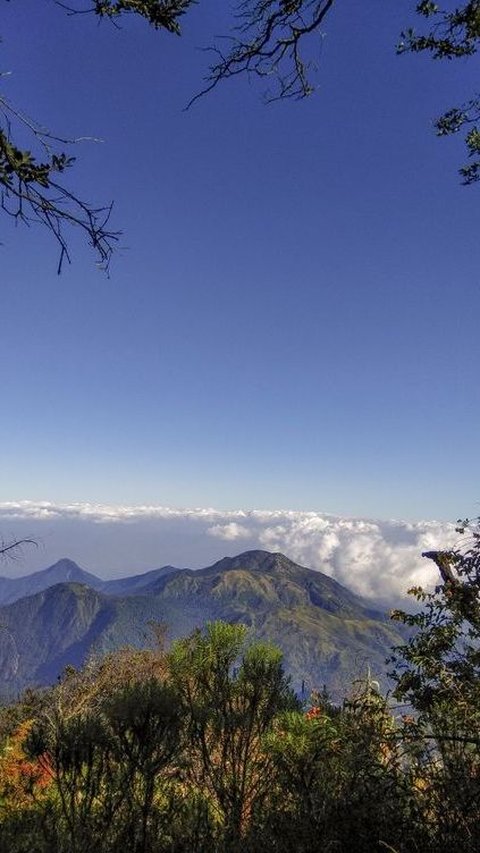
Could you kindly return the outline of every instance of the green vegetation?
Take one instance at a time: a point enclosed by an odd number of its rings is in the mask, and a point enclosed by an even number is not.
[[[253,640],[274,644],[283,652],[285,669],[291,677],[294,689],[307,695],[311,689],[325,684],[335,701],[341,701],[354,679],[360,677],[369,664],[385,690],[387,686],[385,650],[402,642],[405,635],[379,611],[373,610],[370,604],[322,573],[297,565],[282,555],[261,551],[250,551],[201,570],[162,570],[135,578],[103,582],[66,560],[34,576],[31,587],[41,591],[0,608],[0,682],[3,695],[15,696],[25,686],[48,685],[54,682],[68,663],[80,667],[90,654],[109,652],[127,644],[139,648],[149,644],[151,633],[149,625],[152,621],[168,624],[170,638],[184,637],[207,622],[219,620],[249,625]],[[8,597],[25,594],[27,580],[15,579],[4,591]],[[62,577],[69,578],[70,583],[57,583]]]
[[[443,8],[438,4],[429,0],[421,0],[417,3],[416,12],[431,23],[427,31],[420,34],[410,27],[402,35],[402,39],[398,46],[398,53],[413,52],[425,52],[435,59],[464,59],[476,54],[480,40],[480,0],[469,0],[460,5],[450,4]],[[469,185],[480,180],[480,97],[477,93],[462,105],[450,108],[434,122],[438,136],[453,135],[465,130],[465,143],[470,161],[459,169],[463,184]]]
[[[81,671],[70,666],[57,686],[41,692],[32,691],[0,713],[0,849],[15,853],[113,853],[128,849],[135,853],[257,853],[310,853],[315,850],[335,850],[341,853],[478,851],[480,843],[480,740],[478,736],[480,667],[480,532],[470,529],[471,541],[466,551],[429,552],[441,571],[442,582],[433,593],[412,590],[424,609],[413,615],[395,611],[394,617],[415,629],[408,640],[393,650],[395,695],[386,700],[370,677],[352,685],[346,700],[334,705],[326,692],[313,692],[308,702],[300,703],[283,671],[281,652],[271,645],[251,641],[246,626],[216,621],[165,648],[163,631],[159,628],[155,650],[126,649],[89,662]]]
[[[480,530],[466,524],[471,540],[465,550],[426,553],[438,566],[442,581],[432,593],[411,590],[424,607],[413,616],[396,610],[393,617],[413,628],[408,640],[393,650],[395,693],[386,699],[370,676],[352,685],[346,699],[334,705],[326,692],[313,692],[308,702],[300,702],[283,671],[281,651],[270,645],[253,641],[244,625],[213,622],[166,647],[163,628],[157,627],[154,650],[124,649],[90,661],[82,669],[68,668],[58,685],[42,692],[30,691],[0,712],[0,849],[14,853],[114,853],[128,849],[135,853],[311,853],[315,850],[334,850],[340,853],[448,853],[452,850],[473,853],[480,847],[480,739],[478,735],[480,698]],[[289,566],[282,562],[277,569],[283,575]]]

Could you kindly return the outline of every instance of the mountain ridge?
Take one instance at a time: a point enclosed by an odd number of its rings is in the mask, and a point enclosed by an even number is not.
[[[82,568],[75,562],[69,558],[63,557],[50,566],[32,573],[15,578],[0,576],[0,605],[9,604],[24,597],[46,589],[58,583],[64,583],[73,582],[84,583],[99,591],[114,594],[121,593],[129,589],[139,589],[151,582],[154,578],[178,569],[172,566],[165,566],[159,569],[153,569],[143,573],[118,578],[104,579]]]
[[[10,693],[29,684],[46,684],[56,679],[67,662],[79,667],[91,653],[101,654],[127,644],[140,648],[151,643],[149,622],[166,622],[172,639],[186,634],[210,621],[242,622],[250,627],[252,638],[274,643],[282,649],[286,668],[296,689],[327,686],[337,698],[347,692],[352,680],[366,671],[367,665],[386,683],[385,659],[391,646],[405,639],[381,611],[323,573],[298,565],[282,554],[263,551],[248,551],[234,557],[226,557],[202,569],[176,569],[170,566],[121,580],[123,587],[99,579],[68,561],[59,567],[71,577],[93,578],[98,587],[76,581],[62,582],[0,607],[0,674]],[[58,576],[58,562],[57,573],[46,570],[44,581]]]

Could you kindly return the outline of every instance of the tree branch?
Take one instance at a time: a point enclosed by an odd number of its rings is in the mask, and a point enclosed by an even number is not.
[[[29,545],[37,547],[38,544],[35,540],[28,538],[22,539],[13,539],[8,541],[0,540],[0,559],[17,559],[21,554],[24,546]]]
[[[322,22],[333,5],[334,0],[259,0],[245,0],[240,4],[237,16],[238,24],[233,31],[238,34],[227,38],[231,43],[231,50],[225,53],[217,46],[206,49],[216,55],[218,60],[210,68],[205,87],[192,98],[187,105],[187,109],[200,98],[212,90],[223,80],[243,74],[252,75],[262,78],[274,79],[276,86],[275,92],[266,92],[267,101],[289,98],[301,99],[311,94],[314,89],[309,78],[310,63],[303,58],[301,50],[308,36],[319,31]]]

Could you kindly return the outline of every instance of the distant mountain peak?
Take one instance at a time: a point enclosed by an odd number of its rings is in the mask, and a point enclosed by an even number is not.
[[[95,576],[82,568],[75,562],[69,558],[63,557],[47,568],[42,571],[37,572],[29,577],[34,578],[44,576],[48,577],[51,576],[58,578],[58,582],[77,581],[95,586],[99,579]]]
[[[65,572],[63,573],[73,572],[75,573],[84,571],[76,562],[66,557],[62,557],[49,567],[44,570],[44,572]]]
[[[15,578],[0,578],[0,604],[8,604],[21,598],[38,593],[56,584],[74,582],[87,585],[94,589],[99,589],[103,585],[103,581],[80,567],[71,559],[65,557],[48,567],[31,574]]]

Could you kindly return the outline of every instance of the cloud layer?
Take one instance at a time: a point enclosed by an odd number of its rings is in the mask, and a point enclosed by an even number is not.
[[[93,570],[104,569],[103,575],[122,574],[155,567],[168,563],[201,567],[225,555],[231,555],[253,548],[282,552],[295,561],[326,573],[359,594],[388,603],[399,601],[409,587],[418,584],[428,586],[437,582],[434,565],[420,556],[422,551],[456,545],[459,539],[453,525],[442,522],[426,521],[413,522],[340,517],[318,512],[282,511],[221,511],[209,508],[180,509],[158,506],[118,506],[86,503],[60,504],[49,502],[0,502],[0,529],[7,535],[36,535],[43,543],[40,568],[64,555],[70,556]]]

